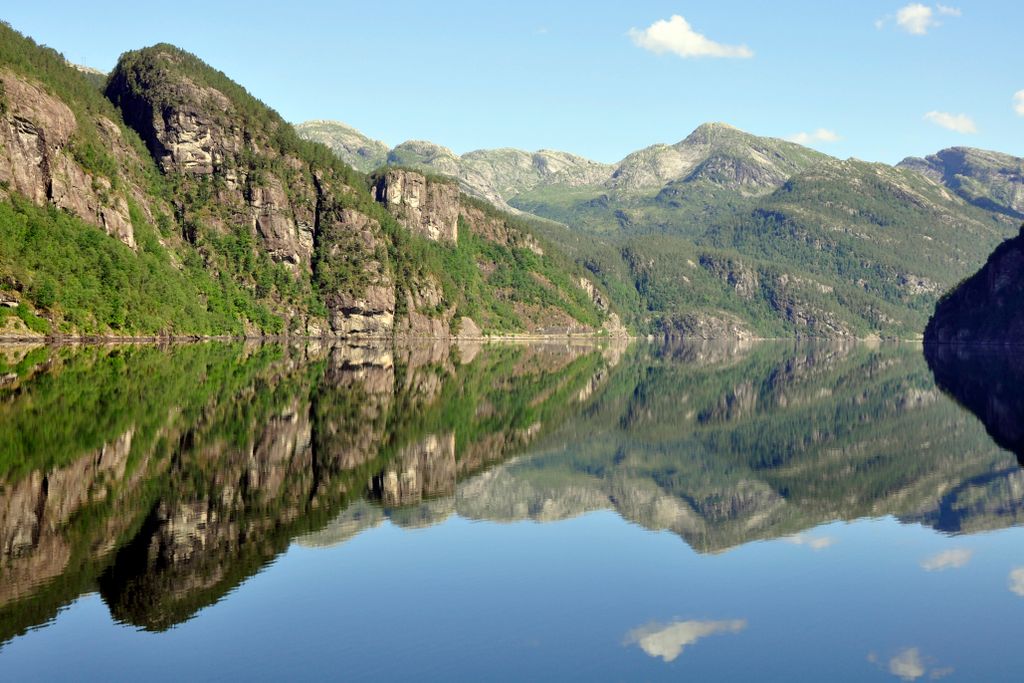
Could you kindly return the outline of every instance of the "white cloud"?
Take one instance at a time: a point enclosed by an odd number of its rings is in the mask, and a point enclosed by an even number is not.
[[[834,131],[823,128],[818,128],[813,131],[796,133],[787,137],[786,140],[797,143],[802,145],[806,145],[817,142],[835,142],[841,139],[839,135]]]
[[[977,132],[977,128],[973,120],[965,114],[953,114],[945,112],[935,111],[931,111],[925,114],[924,118],[929,121],[941,127],[960,133],[968,134]]]
[[[1017,567],[1012,570],[1009,575],[1009,590],[1019,596],[1024,597],[1024,567]]]
[[[661,657],[666,663],[676,659],[686,647],[707,636],[725,633],[738,633],[746,628],[747,624],[745,619],[737,620],[711,621],[679,621],[666,625],[654,623],[632,630],[627,635],[625,644],[638,644],[645,653],[652,657]]]
[[[909,33],[916,35],[925,35],[929,29],[938,24],[931,7],[918,3],[912,3],[898,10],[896,17],[896,22],[898,26]]]
[[[963,14],[959,8],[938,3],[932,6],[919,3],[911,3],[899,9],[894,18],[891,14],[884,16],[874,22],[876,28],[880,30],[884,28],[890,20],[895,19],[896,26],[909,33],[915,35],[926,35],[930,29],[942,25],[937,16],[959,17]]]
[[[925,559],[921,562],[921,567],[928,572],[950,569],[960,568],[966,565],[973,555],[973,551],[968,549],[951,549],[939,553]]]
[[[889,660],[889,671],[894,675],[906,681],[912,681],[923,676],[927,672],[921,658],[918,648],[914,647],[905,649]]]
[[[1024,90],[1020,90],[1014,94],[1013,99],[1013,107],[1015,112],[1020,116],[1024,116]]]
[[[726,45],[716,42],[693,30],[689,23],[681,15],[673,15],[670,19],[656,21],[644,30],[632,28],[627,33],[637,46],[658,54],[669,52],[684,58],[693,57],[749,58],[754,54],[746,45]]]

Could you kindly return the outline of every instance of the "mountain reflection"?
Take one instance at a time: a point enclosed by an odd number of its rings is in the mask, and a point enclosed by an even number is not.
[[[5,347],[0,354],[0,642],[43,622],[81,594],[97,590],[116,620],[152,630],[168,629],[217,601],[296,541],[311,548],[339,543],[386,521],[408,527],[436,524],[455,514],[471,519],[552,521],[607,508],[649,529],[670,530],[700,552],[717,552],[752,540],[777,537],[821,551],[832,539],[803,532],[828,521],[886,514],[953,533],[1013,526],[1024,512],[1024,477],[1012,456],[993,446],[976,419],[938,391],[918,348],[854,345],[736,344],[622,348],[584,345],[455,346],[436,344],[409,347],[215,344],[67,348]],[[738,631],[740,622],[683,622],[633,635],[644,650],[668,659],[705,634]],[[932,558],[936,566],[956,566],[957,558]]]

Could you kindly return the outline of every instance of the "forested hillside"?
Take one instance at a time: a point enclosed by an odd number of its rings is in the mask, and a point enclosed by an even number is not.
[[[220,72],[174,46],[160,45],[124,54],[99,91],[94,76],[72,67],[54,50],[39,46],[6,26],[0,26],[0,270],[0,335],[256,335],[473,336],[488,333],[594,333],[619,327],[600,286],[520,218],[480,207],[447,181],[410,171],[370,178],[342,162],[326,146],[301,139],[279,115]]]

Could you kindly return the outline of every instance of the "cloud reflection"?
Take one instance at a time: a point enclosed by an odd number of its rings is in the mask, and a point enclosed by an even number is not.
[[[1009,590],[1019,596],[1024,597],[1024,566],[1013,568],[1009,574]]]
[[[929,680],[940,680],[954,673],[954,667],[934,667],[926,661],[918,647],[909,647],[901,650],[888,661],[888,672],[905,681],[914,681],[927,675]],[[873,652],[869,652],[867,657],[868,661],[881,668],[883,664],[879,660],[878,655]]]
[[[744,618],[736,620],[708,621],[691,620],[674,622],[666,625],[653,623],[634,629],[627,634],[626,644],[637,644],[647,654],[652,657],[661,657],[666,663],[676,659],[686,647],[707,636],[726,633],[738,633],[746,628],[747,622]]]
[[[927,558],[921,562],[921,567],[928,572],[960,568],[966,565],[973,555],[973,550],[960,548],[947,550]]]
[[[836,541],[833,537],[827,536],[813,536],[801,533],[782,538],[788,543],[810,547],[812,550],[817,551],[824,549],[834,544]]]
[[[919,649],[915,647],[905,649],[889,660],[889,671],[894,675],[904,680],[911,681],[924,676],[926,670],[922,661]]]

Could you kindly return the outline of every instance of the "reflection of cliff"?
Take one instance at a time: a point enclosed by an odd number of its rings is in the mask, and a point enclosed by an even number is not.
[[[165,629],[214,602],[285,549],[294,537],[317,530],[364,494],[400,507],[389,514],[403,524],[429,523],[447,516],[457,479],[505,456],[571,413],[574,395],[607,365],[597,350],[559,347],[473,349],[469,355],[447,347],[394,349],[375,347],[300,348],[205,344],[164,350],[148,347],[45,350],[27,362],[23,355],[0,401],[0,639],[50,617],[56,609],[83,592],[98,589],[117,619],[149,629]],[[440,498],[435,510],[412,506]],[[355,514],[352,507],[353,525],[374,523]],[[481,442],[492,444],[485,458],[477,452]]]
[[[1013,351],[962,345],[929,345],[924,350],[937,385],[970,410],[982,421],[992,438],[1003,447],[1015,453],[1019,461],[1024,465],[1024,357]]]

